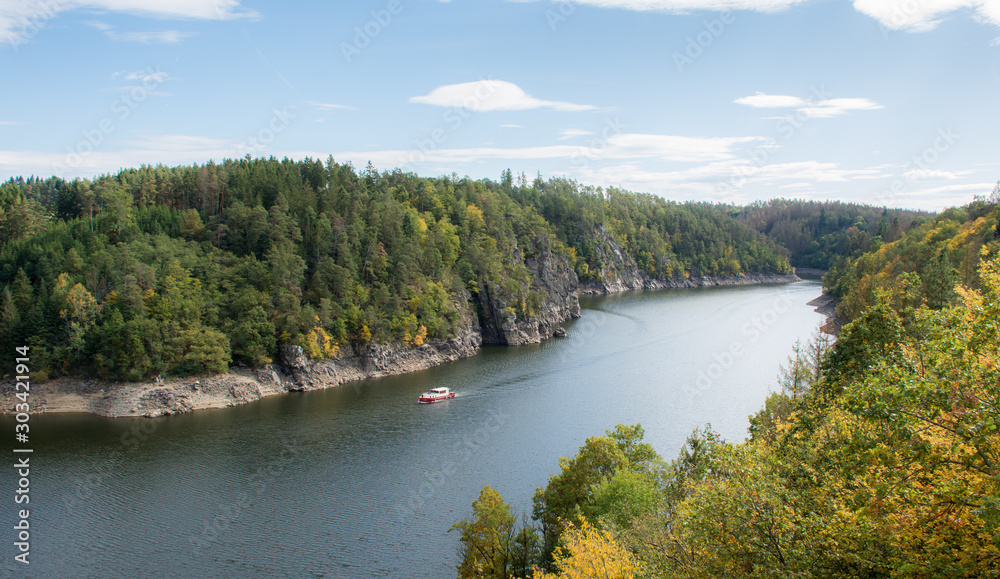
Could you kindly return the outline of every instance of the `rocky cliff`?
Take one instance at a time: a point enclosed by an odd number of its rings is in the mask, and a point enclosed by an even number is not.
[[[694,287],[750,285],[772,283],[787,283],[800,280],[794,273],[785,274],[765,273],[734,276],[696,276],[673,278],[651,278],[603,227],[599,227],[596,234],[595,250],[599,259],[604,265],[600,282],[582,284],[578,293],[587,294],[607,294],[639,289],[694,288]]]
[[[501,297],[495,287],[485,286],[479,293],[481,332],[484,344],[499,345],[519,345],[539,342],[555,335],[558,324],[572,318],[580,318],[580,307],[577,293],[579,281],[569,262],[563,257],[548,253],[526,259],[525,264],[533,275],[529,290],[541,297],[540,303],[527,305],[530,310],[527,318],[518,319],[516,312],[519,304],[513,304]]]
[[[133,383],[115,383],[96,380],[62,379],[32,386],[32,412],[86,412],[108,417],[137,416],[154,417],[202,409],[233,406],[292,391],[305,391],[333,387],[347,382],[413,372],[474,355],[483,343],[514,345],[539,342],[558,333],[558,323],[581,315],[577,295],[578,279],[566,259],[548,253],[524,261],[532,275],[530,287],[542,299],[526,319],[516,319],[508,303],[481,291],[479,298],[482,310],[478,316],[471,311],[469,294],[456,297],[464,314],[457,337],[445,340],[431,340],[418,347],[401,343],[372,343],[357,351],[350,345],[343,346],[335,359],[321,361],[309,360],[298,345],[282,348],[282,362],[254,369],[233,368],[228,373],[209,377]],[[0,412],[10,412],[15,402],[14,383],[0,383]]]
[[[31,412],[86,412],[110,417],[129,416],[153,417],[208,408],[217,408],[247,403],[272,395],[333,387],[347,382],[412,372],[473,355],[483,344],[518,345],[538,342],[561,333],[560,323],[580,316],[578,293],[614,293],[628,290],[790,282],[799,279],[794,275],[765,274],[728,277],[696,277],[677,279],[650,279],[611,237],[605,234],[599,255],[604,265],[603,282],[582,287],[569,262],[561,256],[546,253],[523,260],[530,273],[529,294],[533,296],[531,303],[513,304],[502,298],[499,286],[481,288],[476,301],[479,311],[473,314],[469,295],[456,297],[464,313],[457,336],[447,340],[432,340],[418,347],[400,343],[370,344],[358,351],[346,344],[334,360],[310,361],[297,345],[283,348],[281,363],[254,369],[236,368],[225,374],[209,377],[121,384],[94,380],[64,379],[32,385]],[[0,412],[11,412],[15,403],[13,383],[0,383]],[[519,318],[517,305],[528,314]]]

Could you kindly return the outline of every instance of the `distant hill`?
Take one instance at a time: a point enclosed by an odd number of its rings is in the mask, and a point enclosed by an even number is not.
[[[721,206],[729,215],[762,233],[788,250],[791,264],[797,267],[829,269],[839,257],[856,257],[882,244],[894,241],[916,226],[930,219],[934,215],[928,212],[888,208],[835,201],[815,201],[774,199],[745,206]]]

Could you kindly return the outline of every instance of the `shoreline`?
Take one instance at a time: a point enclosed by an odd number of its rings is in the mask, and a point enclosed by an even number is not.
[[[836,313],[837,299],[823,292],[819,297],[815,298],[806,304],[815,307],[814,311],[823,315],[826,317],[826,322],[820,327],[820,331],[835,337],[838,336],[843,324]]]
[[[643,278],[619,279],[597,284],[581,284],[578,292],[582,295],[606,295],[628,291],[641,290],[674,289],[729,286],[761,285],[787,283],[791,283],[802,279],[794,273],[787,274],[748,274],[736,276],[705,276],[685,278],[657,279]]]
[[[484,344],[479,327],[470,327],[459,336],[446,340],[433,340],[417,348],[401,344],[373,344],[363,353],[356,353],[348,348],[346,354],[331,360],[309,361],[297,346],[287,347],[282,351],[286,364],[270,364],[258,368],[236,367],[223,374],[129,383],[122,383],[96,379],[62,378],[31,385],[30,414],[87,413],[110,418],[143,417],[150,418],[207,409],[231,407],[290,392],[319,390],[361,380],[410,373],[475,355]],[[793,274],[762,274],[730,277],[704,277],[674,280],[634,280],[603,287],[581,285],[576,292],[582,295],[605,295],[643,289],[665,289],[790,283],[802,279]],[[14,414],[14,382],[2,382],[0,388],[1,414]]]

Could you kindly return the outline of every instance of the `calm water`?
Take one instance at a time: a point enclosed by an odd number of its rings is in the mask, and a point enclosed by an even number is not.
[[[245,406],[149,420],[60,415],[32,417],[31,554],[30,577],[236,577],[455,577],[458,537],[448,527],[471,514],[471,503],[485,483],[496,487],[519,511],[530,513],[531,494],[557,470],[557,458],[574,454],[585,438],[621,423],[643,423],[649,441],[670,460],[693,429],[708,422],[728,440],[745,437],[748,415],[758,410],[797,338],[806,341],[823,319],[805,303],[821,294],[819,283],[806,281],[787,285],[641,292],[583,300],[583,318],[566,324],[569,336],[534,346],[484,349],[478,356],[414,374],[350,384],[331,390],[274,397]],[[445,385],[459,392],[457,399],[425,407],[415,403],[419,392]],[[0,510],[6,530],[13,524],[13,471],[7,468],[2,476],[7,504]],[[22,565],[14,565],[9,531],[4,533],[4,573],[26,574]],[[0,430],[13,432],[13,420],[3,417]]]

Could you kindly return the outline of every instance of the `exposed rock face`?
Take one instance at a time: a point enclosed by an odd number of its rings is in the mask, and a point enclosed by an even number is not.
[[[601,275],[603,281],[597,284],[588,284],[584,286],[585,293],[618,293],[624,291],[638,289],[653,289],[658,286],[652,285],[656,280],[650,278],[602,226],[597,228],[596,235],[595,252],[603,267]]]
[[[586,295],[617,293],[634,289],[647,289],[690,288],[717,286],[732,286],[789,283],[801,280],[794,274],[782,274],[764,273],[762,274],[749,274],[737,276],[694,276],[687,278],[653,279],[648,277],[619,279],[619,283],[588,284],[581,286],[579,293]]]
[[[486,287],[479,292],[479,299],[482,312],[481,321],[481,331],[483,344],[506,345],[519,345],[539,342],[555,335],[558,324],[571,318],[580,318],[580,308],[577,292],[579,280],[568,261],[563,257],[546,253],[526,260],[525,264],[533,274],[531,289],[544,296],[540,305],[527,319],[517,320],[514,305],[508,304],[496,296],[496,292]]]
[[[688,278],[652,278],[636,263],[604,228],[600,227],[597,232],[596,254],[604,265],[601,282],[581,284],[580,293],[587,294],[607,294],[639,289],[694,288],[694,287],[750,285],[773,283],[787,283],[800,280],[795,274],[776,274],[770,273],[733,276],[692,276]]]
[[[790,282],[799,279],[794,275],[763,274],[732,277],[693,277],[689,279],[650,279],[606,232],[602,231],[598,254],[604,265],[604,282],[581,288],[577,275],[565,258],[548,253],[526,259],[525,264],[532,273],[531,289],[540,299],[527,319],[516,319],[517,304],[508,304],[488,287],[480,289],[478,318],[471,312],[470,294],[456,296],[456,304],[463,315],[458,336],[445,340],[432,340],[419,347],[401,343],[371,343],[358,352],[350,345],[343,345],[335,360],[310,361],[300,346],[285,346],[281,352],[281,363],[252,369],[234,368],[226,374],[197,379],[193,378],[121,384],[91,380],[67,379],[32,385],[32,412],[86,412],[110,417],[127,416],[153,417],[207,408],[217,408],[248,403],[267,396],[332,387],[352,381],[417,371],[475,354],[483,344],[515,345],[535,343],[554,336],[565,336],[565,330],[557,324],[580,316],[578,293],[612,293],[635,289],[647,289]],[[0,412],[10,412],[15,403],[13,383],[0,383]]]
[[[339,385],[345,382],[401,374],[429,368],[475,354],[481,346],[482,341],[478,328],[468,328],[456,337],[446,340],[432,340],[419,347],[398,343],[384,344],[372,343],[362,352],[355,353],[349,346],[335,359],[313,363],[307,372],[291,372],[288,388],[294,390],[310,390],[326,388]]]
[[[301,390],[302,388],[295,387],[309,380],[308,376],[311,372],[312,365],[301,347],[296,345],[287,345],[282,348],[282,357],[284,364],[284,368],[292,375],[291,385],[288,390]]]

